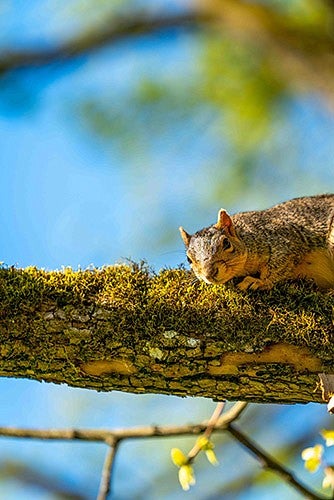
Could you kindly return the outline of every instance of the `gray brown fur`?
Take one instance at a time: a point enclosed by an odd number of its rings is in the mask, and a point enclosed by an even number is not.
[[[296,198],[262,211],[243,212],[230,216],[225,211],[221,210],[216,224],[189,235],[181,227],[181,233],[187,248],[187,254],[196,275],[208,283],[224,283],[235,277],[245,277],[239,285],[240,289],[270,289],[276,282],[298,278],[310,278],[315,280],[319,287],[326,288],[334,287],[334,193],[315,196]]]

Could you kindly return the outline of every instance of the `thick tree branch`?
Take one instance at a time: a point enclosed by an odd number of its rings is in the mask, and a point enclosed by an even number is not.
[[[193,276],[183,270],[166,270],[156,276],[137,266],[120,265],[96,270],[51,272],[34,269],[0,269],[0,376],[29,378],[105,391],[116,390],[138,393],[155,393],[202,396],[218,399],[239,399],[267,402],[305,402],[322,400],[318,374],[333,372],[333,292],[319,293],[309,284],[288,284],[267,292],[242,293],[233,286],[209,286],[205,284],[193,284]]]

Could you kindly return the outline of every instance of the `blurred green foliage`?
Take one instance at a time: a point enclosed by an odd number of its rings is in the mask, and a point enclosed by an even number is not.
[[[284,173],[286,168],[298,175],[303,174],[303,169],[297,164],[291,165],[296,159],[296,143],[287,114],[287,107],[294,100],[301,99],[302,95],[284,71],[280,72],[280,62],[273,59],[265,37],[257,39],[253,43],[218,30],[206,29],[194,31],[190,36],[191,52],[180,56],[184,61],[184,67],[172,72],[163,63],[159,69],[150,73],[144,63],[122,93],[116,94],[106,86],[98,95],[83,97],[79,105],[81,120],[100,143],[104,142],[129,159],[127,164],[145,165],[145,171],[155,167],[155,153],[158,148],[164,154],[163,146],[172,134],[179,137],[177,148],[182,148],[182,143],[195,143],[205,140],[214,147],[214,153],[208,152],[206,161],[202,165],[208,176],[216,177],[217,181],[212,193],[212,200],[224,199],[229,203],[254,185],[254,179],[263,178],[263,160]],[[289,2],[283,1],[261,2],[279,16],[280,23],[289,28],[295,38],[299,34],[306,38],[323,33],[331,24],[332,14],[326,3],[318,0],[298,1]],[[280,156],[281,137],[285,135],[286,148],[283,160]],[[133,16],[132,4],[129,10]],[[224,187],[229,186],[228,193]]]

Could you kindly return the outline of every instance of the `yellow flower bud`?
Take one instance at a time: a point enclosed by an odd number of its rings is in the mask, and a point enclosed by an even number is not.
[[[187,458],[180,449],[176,448],[172,448],[171,451],[171,458],[173,462],[176,466],[180,467],[187,464],[188,459]]]
[[[219,463],[215,454],[213,450],[211,449],[209,449],[205,451],[206,455],[207,458],[210,463],[215,466],[219,465]]]
[[[325,440],[326,442],[326,446],[333,446],[334,444],[334,432],[333,430],[329,430],[323,429],[320,433]]]
[[[322,445],[315,445],[314,447],[310,447],[303,450],[301,454],[302,458],[305,462],[305,467],[310,473],[316,472],[321,464],[321,460],[323,453],[324,449]]]
[[[195,484],[195,478],[194,474],[193,469],[190,465],[184,465],[180,467],[179,472],[179,481],[183,490],[186,491],[190,490],[190,486]]]
[[[213,447],[213,445],[205,436],[201,436],[197,439],[196,443],[198,447],[202,450],[205,450],[209,448],[209,447]]]

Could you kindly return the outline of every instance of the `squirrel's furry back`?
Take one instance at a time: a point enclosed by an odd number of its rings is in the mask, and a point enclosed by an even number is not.
[[[298,278],[312,278],[322,288],[334,287],[334,193],[314,196],[296,198],[274,206],[266,210],[242,212],[230,216],[225,210],[221,209],[218,215],[218,222],[191,235],[180,227],[181,235],[187,247],[187,257],[196,275],[208,283],[222,284],[235,277],[245,277],[239,285],[240,289],[270,289],[276,282]]]

